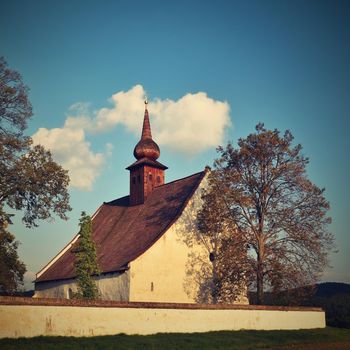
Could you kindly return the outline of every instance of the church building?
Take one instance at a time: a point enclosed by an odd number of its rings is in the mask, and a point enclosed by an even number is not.
[[[145,110],[141,138],[134,149],[135,162],[126,169],[130,171],[130,192],[127,196],[103,203],[92,217],[92,237],[96,245],[98,262],[101,273],[96,279],[101,299],[108,300],[154,302],[192,303],[197,301],[196,296],[199,285],[194,282],[190,287],[188,268],[189,256],[194,253],[204,254],[209,259],[207,252],[200,246],[186,244],[186,235],[192,234],[195,229],[195,213],[201,205],[201,191],[206,182],[207,170],[165,184],[165,172],[167,167],[158,161],[160,154],[159,147],[152,138],[147,102],[145,102]],[[71,298],[76,289],[73,249],[80,236],[76,235],[69,244],[60,251],[36,276],[34,297],[43,298]]]

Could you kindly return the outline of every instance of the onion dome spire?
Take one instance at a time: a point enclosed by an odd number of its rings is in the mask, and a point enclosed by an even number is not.
[[[140,141],[137,144],[134,149],[134,155],[137,160],[144,158],[148,158],[154,160],[158,159],[160,155],[160,150],[157,144],[153,141],[152,136],[150,124],[149,116],[147,108],[148,101],[146,99],[145,104],[145,108],[143,124],[142,132]]]

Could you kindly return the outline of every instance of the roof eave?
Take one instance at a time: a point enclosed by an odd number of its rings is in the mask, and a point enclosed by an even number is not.
[[[74,275],[72,276],[71,276],[63,278],[56,278],[46,279],[40,280],[40,277],[33,281],[35,283],[49,282],[58,281],[69,280],[74,279],[77,277]],[[129,262],[128,264],[116,269],[101,272],[99,275],[104,275],[117,272],[124,272],[130,269]]]
[[[153,167],[156,168],[164,170],[168,169],[168,167],[158,162],[146,162],[148,161],[140,162],[136,161],[136,162],[127,167],[126,170],[130,170],[138,168],[144,165],[148,165]]]

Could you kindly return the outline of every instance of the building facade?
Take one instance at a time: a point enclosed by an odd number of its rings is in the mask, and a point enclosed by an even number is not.
[[[92,237],[96,245],[98,262],[102,274],[95,276],[101,299],[107,300],[185,303],[197,302],[197,291],[200,287],[193,275],[193,284],[188,272],[189,256],[195,254],[208,255],[203,246],[186,244],[186,235],[192,234],[195,229],[195,214],[201,204],[201,192],[206,183],[208,169],[176,181],[165,183],[165,171],[167,167],[159,162],[160,150],[152,138],[149,116],[146,103],[141,138],[134,150],[135,162],[127,168],[130,172],[130,194],[126,196],[101,205],[92,218]],[[37,274],[35,284],[35,297],[70,298],[76,290],[73,249],[79,239],[77,234],[68,245]],[[248,303],[247,298],[243,296],[236,301],[240,303]]]

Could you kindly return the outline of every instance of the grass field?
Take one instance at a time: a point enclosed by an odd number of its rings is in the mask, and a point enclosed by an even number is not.
[[[62,337],[44,337],[9,339],[0,339],[0,350],[11,349],[34,349],[38,350],[79,349],[104,349],[197,349],[203,350],[208,349],[222,349],[239,350],[271,348],[290,345],[307,344],[322,344],[340,342],[349,342],[350,349],[350,329],[329,328],[329,327],[324,329],[292,331],[227,331],[203,333],[181,334],[160,334],[145,336],[141,336],[135,335],[131,336],[120,334],[121,335],[84,338]]]

